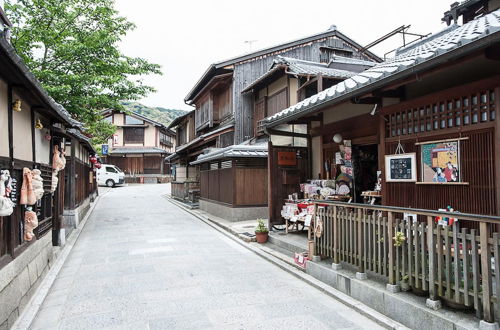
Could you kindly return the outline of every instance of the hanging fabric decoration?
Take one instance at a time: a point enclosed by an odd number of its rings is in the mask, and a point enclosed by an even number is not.
[[[38,228],[38,219],[36,213],[29,209],[25,212],[24,224],[25,222],[24,231],[24,238],[26,241],[30,241],[33,239],[34,235],[33,231],[37,226]]]
[[[65,150],[64,148],[61,152],[60,158],[62,167],[61,168],[60,170],[63,170],[65,168],[66,164],[66,157]]]
[[[319,238],[322,236],[323,232],[323,223],[322,219],[318,216],[316,218],[314,232],[316,237]]]
[[[32,172],[28,168],[24,168],[23,171],[23,181],[22,185],[21,192],[20,204],[25,205],[32,205],[36,203],[36,197],[34,191],[32,182],[33,178],[33,176]]]
[[[7,170],[4,170],[0,171],[0,216],[10,216],[13,212],[14,203],[13,203],[9,197],[9,192],[7,192],[7,188],[10,184],[10,172]]]
[[[60,156],[61,154],[57,145],[54,146],[53,161],[52,166],[54,170],[59,171],[63,169],[65,165],[62,161]]]
[[[52,172],[51,192],[53,193],[57,189],[58,181],[58,171],[54,170]]]
[[[32,170],[33,176],[33,182],[32,180],[33,187],[37,201],[41,199],[42,198],[44,193],[43,184],[43,179],[41,176],[41,171],[38,169],[34,169]]]

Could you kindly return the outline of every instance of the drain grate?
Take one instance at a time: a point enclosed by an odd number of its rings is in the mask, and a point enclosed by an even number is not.
[[[250,233],[246,232],[244,232],[240,234],[250,237],[255,237],[255,234]]]

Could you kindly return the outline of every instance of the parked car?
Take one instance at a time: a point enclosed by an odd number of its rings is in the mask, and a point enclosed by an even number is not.
[[[125,176],[124,172],[121,169],[114,165],[106,164],[102,164],[101,168],[97,170],[97,181],[98,185],[104,185],[108,187],[113,187],[116,185],[120,185],[124,184],[124,180]]]

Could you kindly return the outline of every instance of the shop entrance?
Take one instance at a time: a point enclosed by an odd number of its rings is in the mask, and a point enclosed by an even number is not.
[[[354,202],[359,203],[364,203],[364,198],[361,192],[368,191],[373,191],[377,182],[378,160],[378,145],[374,144],[369,145],[353,145],[352,153],[354,176],[353,192]]]

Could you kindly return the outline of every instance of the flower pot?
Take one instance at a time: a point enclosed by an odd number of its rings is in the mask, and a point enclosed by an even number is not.
[[[410,291],[410,286],[408,282],[406,281],[400,281],[400,286],[401,290],[405,292]]]
[[[266,243],[268,239],[268,232],[256,232],[256,241],[259,243]]]

